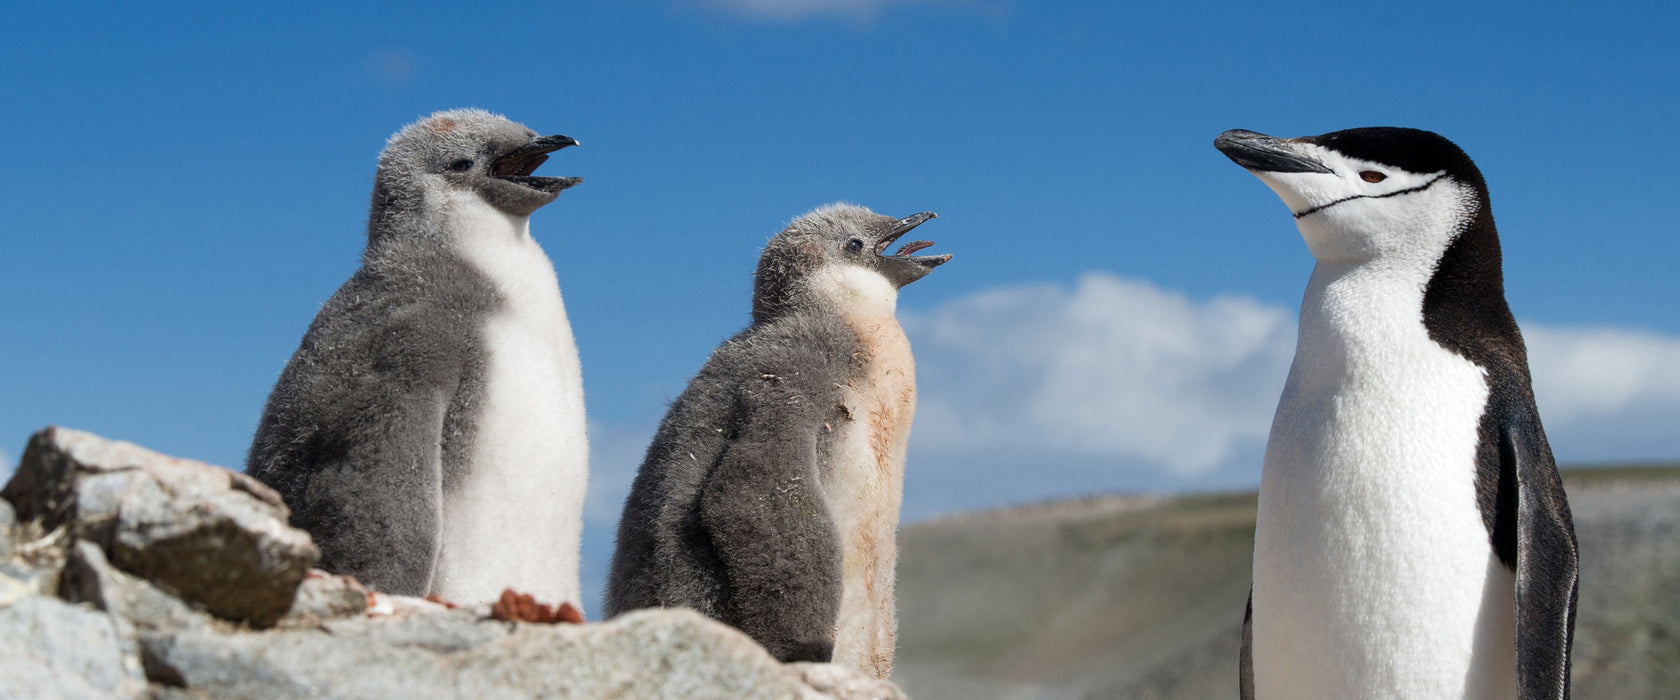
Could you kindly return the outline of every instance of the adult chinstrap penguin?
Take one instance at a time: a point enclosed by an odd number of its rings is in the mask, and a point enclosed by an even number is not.
[[[756,274],[751,325],[718,348],[667,412],[624,506],[605,602],[608,616],[637,608],[687,606],[743,630],[783,661],[828,661],[848,665],[884,679],[891,671],[897,627],[893,592],[904,458],[915,404],[914,366],[909,345],[894,315],[899,290],[950,259],[949,255],[912,256],[931,242],[911,241],[889,255],[888,246],[934,215],[928,212],[897,220],[849,204],[817,209],[795,221],[766,245]]]
[[[380,590],[407,595],[435,594],[460,602],[491,601],[507,586],[551,600],[578,601],[578,555],[588,458],[579,361],[552,264],[529,232],[529,216],[581,179],[533,175],[550,153],[577,143],[567,136],[546,136],[481,110],[439,112],[395,133],[380,156],[361,268],[324,304],[272,391],[248,455],[248,472],[278,490],[291,508],[293,524],[310,532],[322,550],[321,567],[354,576]]]
[[[1484,178],[1465,152],[1435,133],[1402,128],[1364,128],[1289,140],[1238,130],[1219,135],[1215,147],[1264,181],[1288,205],[1316,263],[1304,297],[1297,350],[1267,444],[1259,502],[1250,611],[1244,627],[1242,694],[1251,698],[1567,698],[1578,556],[1568,504],[1534,402],[1524,343],[1504,296],[1500,248]]]

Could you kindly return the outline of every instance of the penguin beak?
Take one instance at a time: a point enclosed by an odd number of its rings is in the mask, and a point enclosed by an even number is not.
[[[1255,172],[1290,173],[1304,172],[1329,173],[1335,172],[1317,160],[1295,151],[1287,141],[1251,131],[1236,129],[1224,132],[1215,139],[1214,146],[1238,165]]]
[[[895,253],[888,255],[886,251],[894,242],[916,227],[938,216],[932,212],[923,212],[898,220],[891,228],[875,245],[876,263],[883,275],[900,288],[926,275],[934,268],[949,261],[952,256],[948,254],[921,256],[913,256],[912,253],[934,245],[932,241],[917,240],[906,243]]]
[[[534,138],[525,145],[494,160],[490,167],[490,176],[549,193],[554,194],[583,182],[581,177],[533,177],[536,168],[548,159],[548,154],[566,147],[580,145],[577,140],[565,135],[552,135]]]

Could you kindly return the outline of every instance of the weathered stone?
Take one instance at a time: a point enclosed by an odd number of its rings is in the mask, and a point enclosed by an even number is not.
[[[292,607],[280,622],[280,626],[317,626],[324,620],[353,616],[359,617],[366,614],[370,601],[370,592],[352,577],[335,575],[318,570],[311,570],[298,588]]]
[[[828,665],[782,665],[743,633],[688,610],[637,611],[602,624],[554,625],[492,622],[462,611],[427,612],[398,617],[333,620],[322,630],[295,630],[226,634],[205,630],[142,637],[147,674],[156,683],[202,691],[213,697],[303,698],[330,695],[334,697],[473,698],[483,697],[768,698],[860,698],[899,700],[905,697],[891,683],[865,678],[857,672]]]
[[[292,605],[297,587],[319,554],[306,533],[286,526],[288,512],[276,492],[245,475],[194,461],[173,458],[125,442],[109,441],[88,433],[54,427],[33,435],[14,477],[0,493],[15,505],[19,518],[38,521],[48,531],[65,525],[76,537],[100,544],[114,566],[160,585],[216,615],[261,627],[273,625]]]
[[[874,678],[850,667],[828,663],[794,663],[789,666],[799,673],[804,683],[816,691],[833,697],[837,700],[908,700],[907,696],[892,682]]]
[[[15,560],[0,562],[0,608],[9,605],[31,596],[51,596],[58,589],[60,573],[56,568],[31,566],[20,560]]]
[[[72,548],[60,581],[58,593],[61,598],[71,603],[86,603],[128,622],[141,631],[200,629],[211,624],[207,616],[144,580],[121,571],[110,565],[99,547],[90,542],[79,541]]]
[[[47,597],[30,597],[0,609],[0,696],[8,698],[84,698],[95,699],[139,697],[147,688],[135,659],[124,654],[125,636],[113,617]]]
[[[489,621],[483,615],[468,611],[444,609],[440,608],[425,612],[412,612],[392,617],[364,617],[333,620],[323,624],[324,630],[336,636],[355,636],[364,637],[373,642],[394,647],[412,647],[445,654],[468,651],[505,638],[511,633],[513,626]]]
[[[457,683],[463,697],[503,697],[517,694],[560,697],[713,698],[823,698],[801,682],[799,674],[778,662],[747,635],[690,610],[639,610],[598,625],[519,625],[510,637],[466,654],[458,663]]]

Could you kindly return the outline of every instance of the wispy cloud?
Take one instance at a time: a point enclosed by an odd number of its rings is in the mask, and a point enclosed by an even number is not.
[[[1564,328],[1530,325],[1524,328],[1538,403],[1546,420],[1563,424],[1579,418],[1616,413],[1639,408],[1680,402],[1680,339],[1638,330],[1607,328]]]
[[[683,3],[698,6],[715,12],[742,17],[753,21],[786,23],[818,18],[839,18],[865,22],[873,20],[886,8],[895,6],[934,5],[969,9],[995,15],[1003,10],[1000,0],[678,0]]]
[[[1142,281],[1092,272],[1072,286],[1046,285],[987,290],[919,314],[901,313],[917,353],[921,397],[913,440],[923,453],[1007,450],[1150,465],[1183,478],[1205,473],[1237,455],[1249,460],[1268,435],[1272,413],[1290,364],[1296,337],[1295,310],[1236,296],[1201,300]],[[1617,448],[1680,455],[1680,436],[1672,425],[1680,409],[1680,339],[1639,330],[1575,328],[1525,324],[1537,398],[1560,459],[1616,460],[1639,456]]]
[[[961,449],[1027,449],[1053,453],[1142,459],[1181,473],[1197,473],[1219,465],[1239,442],[1264,440],[1295,342],[1292,313],[1245,298],[1223,297],[1202,301],[1143,282],[1094,272],[1081,278],[1073,289],[1051,285],[990,290],[950,303],[928,314],[901,314],[917,351],[921,390],[915,438],[923,447]]]

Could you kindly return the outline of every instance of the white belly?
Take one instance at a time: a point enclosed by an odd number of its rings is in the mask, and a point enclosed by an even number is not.
[[[871,358],[868,374],[843,389],[843,402],[851,417],[835,426],[830,477],[823,489],[841,537],[844,554],[844,587],[835,638],[834,662],[862,670],[877,678],[886,678],[891,672],[896,639],[896,612],[894,590],[896,559],[896,532],[902,495],[904,459],[915,406],[914,368],[909,346],[897,322],[889,316],[882,320],[852,322]]]
[[[466,247],[467,257],[496,284],[504,304],[483,328],[486,360],[469,469],[463,483],[445,495],[440,556],[432,591],[454,602],[493,601],[505,587],[535,595],[540,602],[580,602],[578,568],[582,509],[587,483],[588,452],[581,374],[576,348],[550,261],[534,241],[524,235]]]
[[[1265,457],[1254,554],[1253,647],[1255,689],[1260,698],[1414,698],[1515,697],[1513,575],[1497,562],[1477,505],[1474,480],[1477,426],[1487,398],[1482,369],[1430,341],[1412,300],[1403,291],[1326,289],[1316,274],[1303,309],[1301,345],[1277,412]]]

